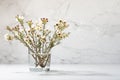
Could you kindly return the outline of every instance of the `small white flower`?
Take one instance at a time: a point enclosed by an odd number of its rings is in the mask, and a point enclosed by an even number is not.
[[[12,40],[13,40],[13,36],[12,36],[9,34],[5,34],[4,36],[7,41]]]
[[[25,17],[17,15],[16,17],[16,21],[21,20],[25,19],[23,18]]]
[[[24,19],[24,17],[23,16],[19,16],[19,19]]]

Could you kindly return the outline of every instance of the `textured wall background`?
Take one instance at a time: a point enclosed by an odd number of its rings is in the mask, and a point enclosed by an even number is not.
[[[18,41],[14,41],[9,43],[5,41],[3,36],[6,32],[5,27],[7,25],[14,25],[16,22],[14,18],[17,14],[23,15],[26,19],[37,19],[43,17],[48,17],[51,22],[50,23],[57,21],[59,19],[65,19],[70,25],[71,36],[67,39],[60,45],[56,47],[52,50],[52,63],[120,63],[120,0],[0,0],[0,33],[1,31],[0,40],[0,63],[27,63],[27,50],[21,43],[20,45]]]

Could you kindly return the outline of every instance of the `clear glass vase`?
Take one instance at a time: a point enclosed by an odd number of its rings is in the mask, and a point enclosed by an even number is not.
[[[50,71],[50,66],[51,58],[51,54],[49,53],[32,53],[29,49],[28,52],[28,56],[29,70],[32,72],[37,72],[46,71]]]

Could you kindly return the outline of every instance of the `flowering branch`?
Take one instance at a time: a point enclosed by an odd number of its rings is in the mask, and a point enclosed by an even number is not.
[[[25,45],[33,54],[31,54],[35,60],[36,62],[36,66],[41,64],[43,64],[39,62],[41,61],[37,61],[42,59],[41,55],[42,57],[43,53],[49,53],[52,48],[57,45],[60,44],[61,40],[65,39],[67,36],[68,38],[69,32],[67,34],[64,30],[67,28],[68,28],[69,25],[65,22],[61,20],[58,20],[60,21],[56,24],[55,24],[53,28],[55,29],[52,31],[48,29],[47,28],[46,24],[48,23],[48,19],[46,18],[41,18],[41,23],[33,23],[32,20],[26,21],[25,23],[24,18],[24,17],[17,15],[16,18],[16,20],[20,23],[18,24],[17,25],[13,27],[7,26],[6,28],[10,33],[11,34],[6,34],[5,37],[7,40],[11,40],[15,39],[19,41]],[[27,24],[27,26],[24,25]]]

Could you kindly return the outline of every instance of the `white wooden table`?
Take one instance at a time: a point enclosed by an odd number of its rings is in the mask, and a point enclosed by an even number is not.
[[[0,80],[120,80],[120,65],[116,64],[117,65],[97,65],[93,64],[95,65],[85,64],[62,64],[56,65],[52,64],[51,67],[51,71],[49,72],[29,72],[28,66],[26,65],[0,65]]]

